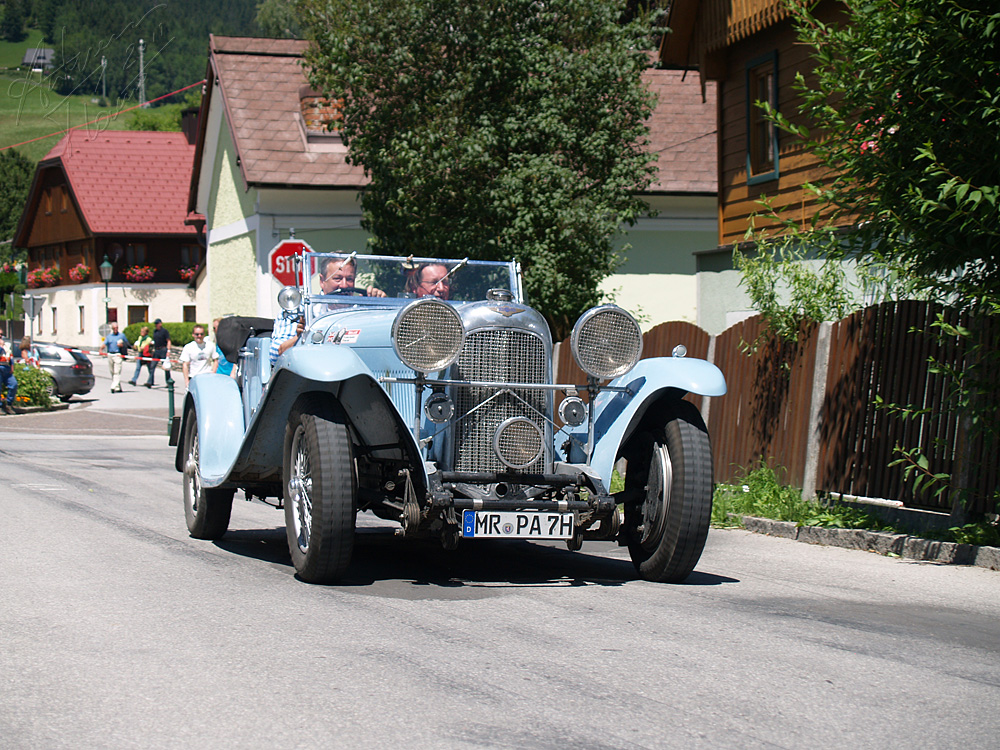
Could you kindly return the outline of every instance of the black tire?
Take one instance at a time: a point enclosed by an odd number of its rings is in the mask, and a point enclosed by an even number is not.
[[[46,385],[45,390],[48,395],[50,399],[61,396],[60,395],[56,386],[54,377],[50,373],[46,373],[48,376],[48,381]]]
[[[710,523],[713,489],[711,448],[707,430],[699,413],[690,403],[681,401],[673,405],[671,416],[662,427],[652,427],[634,437],[630,444],[625,480],[626,488],[635,492],[640,499],[625,505],[629,552],[637,571],[645,580],[668,583],[680,583],[693,571],[703,551]]]
[[[292,410],[286,430],[284,450],[283,481],[287,541],[293,564],[300,578],[309,583],[333,583],[340,579],[351,562],[356,522],[356,483],[351,443],[345,420],[307,403],[304,408]]]
[[[184,439],[184,448],[185,462],[183,472],[184,502],[186,523],[191,536],[200,539],[219,539],[226,533],[230,520],[234,493],[234,489],[206,488],[202,486],[200,474],[198,430],[196,413],[191,411],[188,416]]]

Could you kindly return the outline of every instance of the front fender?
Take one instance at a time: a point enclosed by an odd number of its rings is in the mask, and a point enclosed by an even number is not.
[[[612,381],[608,385],[628,388],[627,392],[603,392],[595,398],[594,447],[590,464],[597,474],[609,481],[620,448],[629,438],[645,414],[665,400],[678,397],[677,391],[688,392],[706,396],[722,396],[727,390],[725,379],[718,367],[704,360],[673,357],[643,359],[627,374]]]
[[[235,482],[242,476],[261,476],[282,467],[285,430],[291,410],[298,398],[305,393],[329,394],[340,404],[363,446],[380,446],[381,454],[404,460],[414,467],[423,467],[416,441],[386,393],[365,363],[350,347],[326,344],[292,347],[277,360],[259,405],[252,417],[231,473]]]
[[[182,413],[181,436],[185,435],[190,414],[196,414],[198,423],[199,463],[202,481],[207,486],[215,486],[224,480],[237,454],[244,435],[244,425],[243,410],[238,385],[233,378],[213,373],[206,373],[190,379]],[[175,459],[175,466],[178,471],[183,471],[185,458],[183,454],[185,441],[182,437],[178,443]]]

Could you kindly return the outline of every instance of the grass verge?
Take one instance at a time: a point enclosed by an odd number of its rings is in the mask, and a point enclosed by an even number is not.
[[[746,515],[794,523],[800,526],[813,526],[830,528],[862,529],[892,533],[908,533],[883,522],[876,516],[853,507],[821,502],[814,499],[804,500],[797,488],[780,484],[773,468],[762,462],[752,469],[744,471],[740,483],[735,485],[717,485],[713,500],[712,525],[718,527],[739,527],[741,517]],[[931,539],[983,546],[1000,546],[1000,528],[994,523],[985,521],[937,531],[922,532],[921,536]]]

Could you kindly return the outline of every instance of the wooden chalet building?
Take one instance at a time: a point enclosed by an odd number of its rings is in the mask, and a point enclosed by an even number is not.
[[[72,130],[39,162],[14,239],[15,246],[28,248],[29,287],[33,273],[58,270],[58,279],[49,278],[28,292],[45,297],[40,324],[35,326],[40,338],[87,346],[100,340],[98,329],[107,317],[124,325],[158,317],[171,321],[196,320],[196,307],[190,274],[203,263],[202,217],[188,213],[186,204],[195,147],[182,132],[100,131]],[[106,313],[100,267],[106,257],[113,266]],[[146,276],[137,277],[135,269],[145,269]]]
[[[665,36],[659,53],[662,65],[697,70],[703,83],[717,85],[718,175],[718,247],[698,254],[699,286],[699,324],[715,334],[753,313],[732,263],[733,248],[743,243],[754,213],[761,210],[761,201],[766,199],[783,217],[805,225],[817,210],[813,194],[802,186],[823,176],[816,159],[797,140],[771,126],[753,101],[768,100],[793,122],[801,123],[794,83],[797,72],[809,77],[813,66],[809,47],[799,44],[783,0],[673,0],[668,23],[674,33]],[[822,4],[819,17],[831,20],[843,13],[841,4],[833,1]],[[757,228],[768,226],[758,216],[755,222]]]

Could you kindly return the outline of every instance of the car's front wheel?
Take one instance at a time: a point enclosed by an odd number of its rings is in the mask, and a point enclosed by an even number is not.
[[[308,583],[331,583],[337,581],[347,569],[352,556],[356,517],[356,488],[351,444],[346,424],[340,418],[293,409],[286,432],[283,474],[287,540],[293,564],[300,578]]]
[[[234,489],[207,488],[202,486],[199,461],[199,446],[197,416],[193,410],[188,416],[184,440],[184,454],[183,481],[185,516],[188,529],[192,537],[200,539],[219,539],[226,533],[230,521]]]
[[[665,424],[649,428],[634,437],[630,447],[625,482],[629,497],[637,499],[626,504],[626,528],[630,555],[637,570],[645,580],[680,583],[692,572],[702,553],[709,530],[713,489],[711,448],[706,427],[697,410],[687,402],[680,401],[674,405],[672,415]]]

